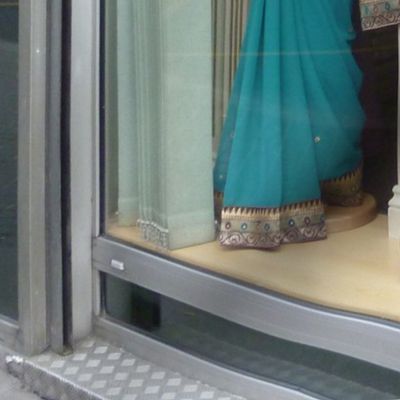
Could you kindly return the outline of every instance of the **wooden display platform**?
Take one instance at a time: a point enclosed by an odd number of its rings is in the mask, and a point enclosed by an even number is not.
[[[365,194],[363,205],[355,207],[348,207],[328,206],[325,208],[327,229],[329,233],[341,232],[358,228],[369,223],[377,217],[377,203],[374,197],[369,194]]]
[[[400,284],[400,241],[388,239],[387,217],[379,214],[376,219],[363,227],[344,232],[329,234],[328,240],[306,243],[285,245],[275,251],[244,249],[233,250],[221,247],[217,241],[174,251],[160,249],[142,239],[140,231],[136,228],[128,228],[113,226],[107,231],[110,235],[145,249],[155,250],[181,261],[195,265],[211,272],[226,276],[294,298],[340,310],[358,313],[400,322]]]

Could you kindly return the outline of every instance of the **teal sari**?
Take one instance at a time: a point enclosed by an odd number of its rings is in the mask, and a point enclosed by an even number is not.
[[[351,42],[355,35],[352,26],[352,0],[252,0],[248,24],[214,171],[214,184],[221,206],[220,243],[230,246],[272,248],[284,243],[323,239],[326,235],[323,201],[339,205],[354,205],[362,202],[361,183],[361,161],[360,136],[364,122],[364,114],[358,98],[362,75],[352,55]]]

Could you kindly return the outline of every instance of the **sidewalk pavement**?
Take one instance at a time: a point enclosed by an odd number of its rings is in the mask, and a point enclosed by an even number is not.
[[[2,370],[0,370],[0,400],[41,400],[38,396],[28,392],[23,388],[20,381]]]

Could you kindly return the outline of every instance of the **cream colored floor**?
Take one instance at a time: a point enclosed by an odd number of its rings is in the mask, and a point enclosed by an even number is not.
[[[325,241],[302,244],[285,245],[279,251],[243,250],[225,249],[215,242],[174,251],[167,253],[177,259],[197,265],[205,269],[242,280],[289,296],[342,310],[351,311],[389,319],[400,322],[400,247],[400,241],[389,240],[387,236],[387,217],[380,215],[374,221],[363,227],[350,231],[332,234]],[[145,248],[156,249],[140,238],[140,234],[136,228],[127,228],[113,227],[108,231],[111,235]]]

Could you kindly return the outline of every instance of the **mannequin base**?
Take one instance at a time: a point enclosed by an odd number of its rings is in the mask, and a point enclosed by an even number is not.
[[[335,233],[355,229],[367,224],[376,218],[377,214],[377,203],[374,197],[369,194],[365,194],[363,202],[360,206],[352,207],[327,206],[325,210],[328,233]]]

